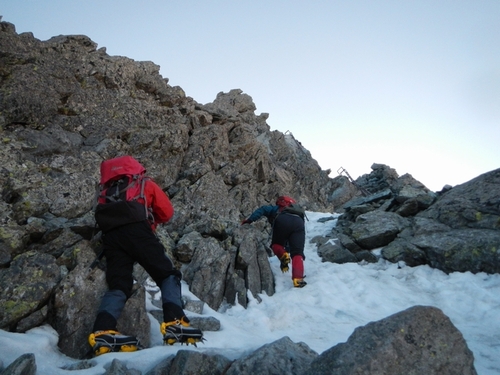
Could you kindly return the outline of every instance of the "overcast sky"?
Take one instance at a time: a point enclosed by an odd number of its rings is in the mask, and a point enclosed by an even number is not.
[[[214,101],[217,93],[239,88],[252,97],[257,107],[256,114],[269,113],[268,123],[272,130],[289,131],[308,149],[323,169],[332,169],[331,177],[335,177],[342,166],[355,178],[369,172],[373,163],[388,164],[401,175],[408,173],[432,190],[439,191],[445,184],[457,185],[500,166],[500,0],[324,0],[319,1],[279,0],[204,1],[182,0],[85,0],[0,0],[0,13],[5,21],[13,23],[18,33],[31,32],[42,41],[58,35],[82,34],[88,36],[109,54],[125,56],[138,61],[152,61],[161,67],[160,72],[174,86],[181,86],[188,96],[203,104]]]

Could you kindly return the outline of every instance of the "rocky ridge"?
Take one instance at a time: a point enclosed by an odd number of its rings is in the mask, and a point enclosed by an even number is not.
[[[365,195],[348,200],[342,207],[343,212],[330,238],[317,238],[318,250],[324,260],[339,263],[365,261],[374,262],[378,260],[373,251],[381,248],[381,257],[395,263],[402,262],[409,266],[428,265],[446,272],[484,272],[492,274],[500,272],[500,169],[483,174],[463,184],[452,187],[448,186],[438,193],[432,192],[409,175],[398,176],[395,170],[385,165],[373,164],[371,174],[362,176],[353,182]],[[333,238],[339,241],[329,241]]]

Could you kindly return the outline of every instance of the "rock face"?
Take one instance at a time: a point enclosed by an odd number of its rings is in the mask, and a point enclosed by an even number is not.
[[[435,193],[431,192],[408,174],[399,177],[393,169],[385,165],[373,164],[371,174],[362,176],[352,183],[360,189],[359,195],[344,203],[342,207],[343,213],[338,219],[338,223],[331,237],[339,239],[334,245],[319,240],[318,252],[325,260],[339,263],[361,261],[359,254],[376,249],[382,249],[381,256],[392,262],[402,261],[411,266],[427,264],[446,272],[479,272],[500,273],[500,169],[486,173],[466,183]],[[376,257],[365,257],[365,261],[377,261]]]
[[[357,328],[346,343],[340,344],[322,353],[311,365],[306,374],[324,375],[329,374],[347,375],[352,374],[373,374],[396,375],[403,374],[414,375],[421,374],[452,375],[456,374],[475,375],[473,354],[468,348],[462,335],[439,309],[432,307],[416,306],[379,321],[370,323],[363,327]]]
[[[311,362],[319,355],[303,343],[294,343],[288,337],[284,337],[272,343],[264,345],[251,354],[239,359],[232,363],[229,369],[225,374],[230,375],[275,374],[289,374],[298,375],[309,369]]]
[[[34,251],[29,251],[16,257],[9,268],[0,273],[0,279],[2,287],[2,293],[0,297],[0,305],[3,307],[0,310],[0,324],[2,327],[9,328],[13,321],[17,322],[29,315],[31,311],[36,311],[42,306],[47,304],[51,295],[61,278],[59,269],[54,258],[50,255],[38,253]]]
[[[80,357],[87,351],[86,337],[90,332],[100,298],[106,289],[103,271],[98,267],[88,270],[98,251],[99,235],[94,229],[93,206],[100,163],[105,159],[126,154],[134,156],[147,168],[147,172],[170,196],[176,212],[172,221],[159,231],[159,236],[176,265],[181,268],[192,292],[215,310],[225,301],[246,306],[248,292],[274,294],[274,281],[267,257],[269,228],[264,222],[246,228],[240,227],[241,220],[259,206],[273,202],[280,193],[290,195],[311,210],[334,211],[330,196],[337,185],[292,135],[270,130],[266,122],[267,114],[254,114],[256,107],[250,96],[237,89],[218,94],[213,102],[203,105],[186,96],[180,87],[172,87],[159,73],[159,67],[151,62],[137,62],[125,57],[107,55],[104,48],[97,49],[97,43],[82,35],[59,36],[46,41],[37,40],[31,33],[16,34],[14,24],[0,22],[0,221],[0,278],[2,282],[0,317],[0,329],[22,332],[41,324],[50,323],[59,332],[61,350],[69,356]],[[143,303],[130,309],[140,315],[124,312],[122,325],[134,328],[130,333],[149,331]],[[138,300],[145,294],[139,285]],[[142,272],[138,269],[136,276],[140,282]],[[145,344],[150,337],[140,337]]]
[[[19,374],[26,375],[35,375],[37,370],[36,363],[35,355],[31,353],[27,353],[22,355],[1,372],[2,374],[7,375],[15,375]],[[2,369],[0,365],[0,372]]]

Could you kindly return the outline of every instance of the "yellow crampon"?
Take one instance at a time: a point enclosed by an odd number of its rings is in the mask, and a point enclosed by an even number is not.
[[[194,345],[196,348],[198,342],[202,342],[204,340],[202,339],[187,338],[185,341],[178,341],[177,339],[171,338],[169,339],[167,339],[163,342],[167,345],[173,345],[177,343],[189,345]]]
[[[99,347],[98,349],[94,351],[94,355],[97,356],[111,352],[111,348],[102,346],[104,347]]]
[[[196,344],[199,342],[203,342],[204,338],[202,333],[199,329],[191,327],[188,321],[182,319],[169,322],[163,322],[160,327],[161,332],[163,336],[164,342],[167,345],[173,345],[176,343],[198,346]]]
[[[139,341],[135,337],[131,336],[123,336],[118,332],[114,330],[106,330],[104,331],[100,331],[90,334],[88,338],[88,342],[92,348],[94,355],[97,356],[111,352],[133,352],[139,350]]]
[[[133,352],[138,350],[138,347],[134,345],[122,345],[119,351],[122,352]]]
[[[167,331],[167,328],[170,326],[178,325],[179,326],[189,327],[191,325],[182,318],[179,320],[175,320],[168,322],[163,322],[160,327],[160,332],[161,330],[162,335],[165,335]]]
[[[198,342],[202,342],[203,340],[204,339],[199,339],[189,338],[184,342],[181,344],[186,343],[186,345],[190,345],[189,344],[196,346],[194,347],[197,347],[196,343]]]
[[[289,271],[290,256],[288,252],[286,252],[281,256],[280,261],[280,268],[283,273],[285,273]]]
[[[88,343],[89,341],[90,346],[94,347],[96,344],[96,337],[98,337],[107,334],[119,334],[117,331],[113,330],[107,330],[103,331],[100,331],[93,333],[90,334],[88,338]]]
[[[171,339],[173,338],[165,340],[165,344],[169,345],[173,345],[178,342],[177,341],[176,339]]]
[[[307,283],[302,279],[304,278],[294,278],[293,280],[292,278],[293,284],[293,286],[297,288],[301,288],[307,285]]]

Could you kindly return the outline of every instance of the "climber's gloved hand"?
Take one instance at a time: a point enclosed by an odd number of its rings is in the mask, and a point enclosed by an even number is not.
[[[247,219],[246,219],[242,221],[241,224],[242,225],[247,224],[251,224],[252,222],[251,220]]]

